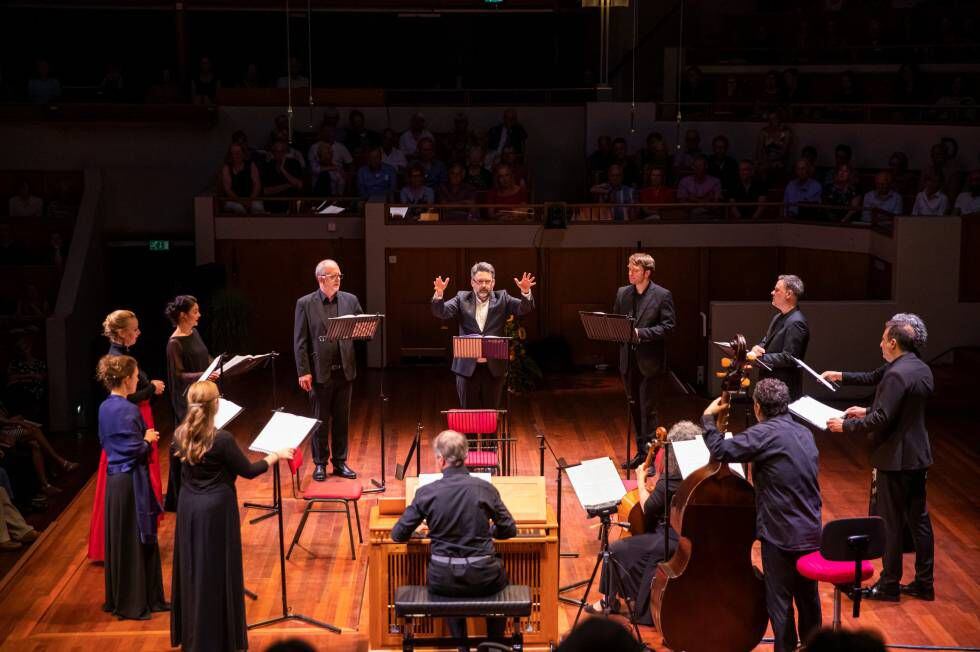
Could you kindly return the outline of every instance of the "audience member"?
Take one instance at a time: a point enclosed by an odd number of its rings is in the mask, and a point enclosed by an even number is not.
[[[400,191],[400,202],[412,206],[430,206],[435,203],[435,198],[433,189],[425,184],[425,170],[419,163],[413,163],[408,170],[407,183]],[[410,215],[416,219],[419,213],[413,210]]]
[[[942,180],[933,173],[927,171],[923,176],[923,188],[916,196],[911,215],[916,216],[941,216],[946,214],[949,209],[949,199],[941,190]]]
[[[465,171],[463,165],[457,162],[452,164],[448,171],[447,181],[438,188],[436,196],[437,203],[444,204],[475,204],[475,190],[465,183]],[[476,210],[458,210],[447,210],[442,212],[442,220],[475,220],[477,216]]]
[[[39,423],[44,422],[47,416],[47,366],[44,360],[37,357],[35,351],[37,328],[33,326],[11,332],[15,337],[14,344],[6,371],[6,383],[4,394],[12,410],[30,420]]]
[[[465,113],[458,112],[454,115],[453,124],[453,130],[444,137],[443,142],[443,147],[450,163],[460,162],[465,164],[467,160],[468,149],[473,143],[473,137],[470,131],[468,118]]]
[[[272,159],[265,164],[261,178],[263,189],[263,194],[268,197],[295,197],[302,195],[303,185],[303,172],[298,162],[287,157],[289,147],[285,141],[278,141],[272,147]],[[265,209],[272,213],[281,214],[289,212],[290,202],[265,200]]]
[[[528,203],[527,187],[516,183],[512,171],[508,165],[497,165],[495,173],[496,186],[487,192],[487,203],[502,205],[523,205]],[[523,217],[527,211],[516,211],[508,209],[495,209],[492,214],[497,217]]]
[[[901,195],[905,196],[914,194],[918,189],[918,175],[910,172],[908,156],[903,152],[898,151],[891,154],[888,161],[888,168],[892,176],[892,180],[893,188]]]
[[[726,79],[725,86],[722,95],[715,102],[713,106],[713,114],[721,116],[731,116],[737,119],[743,119],[747,118],[750,112],[745,95],[736,75],[728,75]]]
[[[525,150],[525,145],[528,135],[523,126],[518,122],[516,109],[508,108],[503,113],[502,123],[490,128],[487,135],[487,146],[489,150],[500,152],[507,145],[511,145],[516,152],[523,154]]]
[[[245,132],[241,130],[237,130],[232,135],[231,142],[239,145],[242,149],[246,159],[254,161],[257,165],[268,159],[267,153],[250,146]]]
[[[867,630],[858,631],[823,629],[812,636],[805,646],[806,652],[885,652],[886,648],[883,641],[879,635]]]
[[[406,155],[397,147],[398,139],[397,135],[391,128],[386,128],[382,134],[382,145],[383,163],[392,167],[401,173],[408,165]]]
[[[772,108],[780,104],[781,94],[779,76],[775,70],[771,70],[764,76],[763,87],[758,100],[758,104],[759,108],[757,112],[764,120]]]
[[[588,168],[594,177],[606,171],[613,161],[612,144],[612,140],[609,136],[601,135],[597,141],[597,149],[590,154],[587,160]]]
[[[241,82],[240,87],[243,88],[253,89],[265,87],[260,74],[258,64],[253,62],[251,62],[246,65],[246,69]]]
[[[937,99],[936,105],[943,107],[972,107],[976,105],[976,100],[967,88],[963,73],[957,73],[950,79],[948,91]],[[942,120],[966,121],[971,122],[976,120],[977,114],[976,109],[965,109],[961,110],[946,110],[937,112],[937,119]]]
[[[793,217],[799,217],[808,218],[813,216],[813,212],[805,209],[801,212],[801,204],[819,204],[821,200],[822,189],[819,183],[811,176],[812,172],[809,162],[804,159],[799,159],[795,166],[795,177],[786,186],[783,199],[785,215]]]
[[[47,60],[42,58],[35,61],[35,76],[28,80],[27,93],[29,101],[33,104],[48,104],[60,98],[62,89],[58,79],[50,76],[50,66]]]
[[[732,203],[761,204],[767,201],[767,187],[756,178],[754,162],[744,158],[738,165],[738,179],[734,186],[725,194]],[[761,205],[732,206],[729,211],[731,219],[759,219],[765,211],[765,207]]]
[[[483,164],[485,158],[485,154],[481,145],[474,145],[469,149],[465,171],[464,182],[478,192],[489,190],[493,185],[493,175]]]
[[[40,490],[46,497],[60,493],[61,489],[50,483],[45,459],[49,458],[58,472],[72,472],[79,467],[78,463],[70,461],[58,454],[44,434],[37,422],[25,418],[18,414],[11,414],[4,405],[0,402],[0,452],[22,446],[28,449],[31,457],[32,465],[38,480]]]
[[[719,179],[723,192],[727,193],[731,191],[738,182],[738,164],[734,158],[728,155],[729,145],[728,137],[719,134],[712,141],[712,153],[708,161],[708,174]]]
[[[303,74],[304,70],[303,65],[299,58],[295,56],[290,56],[288,64],[288,68],[285,75],[278,77],[276,85],[279,88],[308,88],[310,84],[309,78]]]
[[[282,142],[287,144],[287,153],[286,157],[297,162],[304,171],[306,168],[306,162],[301,152],[290,144],[290,131],[287,129],[281,129],[276,133],[274,138],[270,142],[268,146],[268,152],[266,158],[271,158],[271,151],[276,142]]]
[[[25,179],[19,182],[17,186],[17,193],[8,200],[8,215],[11,217],[41,217],[43,213],[43,203],[41,198],[32,194],[29,182]]]
[[[799,72],[796,68],[787,68],[782,73],[782,82],[780,91],[781,102],[785,105],[794,105],[802,103],[806,101],[805,93],[801,84]]]
[[[670,204],[676,201],[675,191],[666,185],[666,175],[663,169],[656,167],[649,166],[645,168],[646,172],[645,186],[639,192],[639,204]],[[664,210],[656,207],[642,207],[641,211],[646,219],[657,220],[665,216]]]
[[[267,150],[271,150],[272,145],[277,141],[281,139],[281,134],[285,133],[287,142],[289,140],[290,128],[290,122],[287,114],[280,114],[274,117],[273,127],[267,136],[265,146]]]
[[[159,77],[156,82],[149,87],[145,95],[145,102],[149,104],[170,104],[179,103],[185,101],[186,97],[181,87],[174,78],[171,68],[165,68],[161,70]]]
[[[892,104],[903,105],[920,105],[929,100],[929,93],[925,81],[916,63],[903,63],[896,74],[892,99]],[[914,109],[900,113],[912,117],[918,115],[918,111]]]
[[[425,182],[427,186],[434,189],[446,182],[447,174],[446,165],[440,160],[436,158],[434,138],[426,137],[418,139],[417,148],[418,159],[417,162],[422,168],[425,174]]]
[[[714,92],[712,86],[704,77],[699,67],[695,66],[689,66],[685,72],[685,76],[682,82],[680,100],[686,103],[701,104],[710,104],[714,98]],[[708,107],[702,106],[695,108],[695,111],[701,113],[707,111]]]
[[[940,142],[933,145],[930,149],[930,160],[929,171],[936,176],[944,180],[942,189],[948,198],[958,197],[961,185],[961,172],[958,164],[954,157],[950,156],[950,152],[945,143]]]
[[[118,63],[114,62],[108,62],[105,67],[104,75],[99,85],[97,94],[101,100],[109,102],[121,101],[126,99],[125,94],[126,90],[124,80],[120,69]]]
[[[631,218],[632,210],[621,205],[635,203],[634,189],[629,185],[624,183],[624,172],[621,165],[614,163],[607,170],[605,182],[595,185],[590,189],[597,203],[615,204],[611,211],[613,221],[625,221]]]
[[[720,202],[722,197],[722,190],[720,182],[717,178],[707,174],[708,162],[704,155],[699,155],[693,159],[692,168],[692,174],[681,179],[678,185],[677,198],[680,202],[699,203]],[[704,217],[717,214],[716,209],[695,208],[690,213],[690,217]]]
[[[336,139],[336,127],[324,123],[320,128],[318,135],[318,139],[309,149],[308,156],[311,178],[315,179],[319,177],[323,163],[319,154],[321,150],[320,146],[325,143],[330,145],[331,159],[334,166],[345,172],[353,162],[353,158],[347,147]]]
[[[67,179],[62,178],[56,182],[53,194],[49,199],[45,211],[46,218],[56,221],[65,221],[72,220],[77,216],[78,204],[78,200]]]
[[[0,485],[0,552],[19,550],[24,545],[36,541],[40,534],[30,525],[26,522],[19,510],[14,505],[8,488],[10,479],[6,479],[6,472],[0,468],[0,473],[6,481]]]
[[[816,147],[812,145],[807,145],[802,148],[800,158],[805,159],[810,164],[811,170],[816,170],[817,165],[818,153]]]
[[[833,104],[828,107],[827,116],[841,120],[860,120],[863,113],[862,105],[865,101],[864,93],[852,70],[846,70],[838,77],[838,87],[832,95]]]
[[[225,162],[222,169],[222,182],[223,194],[227,198],[223,207],[224,211],[243,215],[247,213],[264,213],[265,209],[261,201],[257,200],[262,188],[258,166],[251,160],[246,158],[244,150],[240,145],[232,143],[229,147]]]
[[[861,196],[854,183],[853,171],[849,163],[841,163],[838,167],[832,182],[824,186],[822,199],[824,204],[831,206],[838,206],[844,209],[829,209],[826,214],[829,221],[848,222],[854,218],[861,206]]]
[[[670,153],[662,135],[657,132],[652,132],[647,136],[646,143],[646,147],[639,152],[639,162],[641,169],[645,169],[649,166],[659,168],[664,171],[664,183],[669,183],[672,177],[673,158]]]
[[[957,215],[975,215],[980,213],[980,168],[970,172],[965,190],[957,196],[953,212]]]
[[[623,176],[623,181],[626,185],[635,187],[641,180],[640,171],[628,153],[627,144],[625,138],[615,138],[612,144],[612,164],[620,166]]]
[[[902,213],[903,205],[901,195],[893,189],[893,182],[891,172],[883,171],[875,174],[875,188],[864,195],[861,222],[872,223],[874,217],[890,217]]]
[[[756,144],[756,164],[760,174],[766,179],[768,185],[775,185],[785,179],[789,164],[789,158],[794,150],[795,140],[793,131],[788,125],[784,124],[781,109],[772,109],[766,114],[767,124],[759,132]]]
[[[317,165],[318,172],[313,178],[313,191],[315,195],[332,197],[343,196],[346,190],[346,176],[344,168],[336,163],[336,158],[332,149],[340,144],[323,141],[319,143],[316,152],[317,160],[322,162]]]
[[[515,182],[521,185],[527,185],[527,167],[519,160],[517,151],[510,145],[505,145],[500,154],[498,165],[502,164],[510,167],[514,176]]]
[[[212,69],[212,62],[208,56],[202,56],[199,61],[197,72],[191,81],[191,99],[194,104],[203,105],[212,105],[216,104],[216,96],[221,84]]]
[[[679,175],[689,174],[693,168],[694,159],[698,156],[703,155],[700,145],[701,141],[701,137],[698,129],[687,129],[684,140],[684,149],[675,157],[675,162]]]
[[[557,652],[593,652],[597,650],[608,650],[618,652],[640,652],[646,649],[644,645],[636,641],[631,632],[618,622],[607,618],[588,618],[569,632],[557,648]]]
[[[366,128],[364,114],[359,110],[355,109],[350,111],[348,118],[348,126],[344,134],[343,144],[354,157],[358,157],[362,156],[372,149],[380,145],[381,140],[378,133]]]
[[[834,165],[823,170],[822,178],[822,182],[824,186],[831,184],[835,181],[839,167],[843,165],[851,166],[853,154],[852,148],[846,144],[839,144],[835,147],[834,156]]]
[[[426,120],[424,116],[421,112],[417,112],[411,116],[409,129],[402,134],[399,141],[399,148],[407,157],[412,158],[416,156],[418,143],[423,138],[427,138],[433,141],[435,140],[433,134],[426,129]]]
[[[366,164],[360,167],[357,173],[357,189],[359,196],[365,199],[376,198],[387,200],[394,195],[397,185],[397,172],[395,168],[383,162],[383,153],[380,147],[374,147],[369,150]]]

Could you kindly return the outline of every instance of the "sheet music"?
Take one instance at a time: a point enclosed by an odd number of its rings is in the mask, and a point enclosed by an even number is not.
[[[220,362],[222,356],[220,355],[216,357],[198,379],[197,383],[199,382],[207,380],[210,375],[216,370]]]
[[[332,215],[338,214],[342,213],[345,209],[332,204],[324,208],[322,203],[321,208],[317,210],[317,214]]]
[[[702,436],[698,436],[691,440],[677,441],[671,443],[672,451],[683,479],[696,470],[710,463],[710,452],[707,447]],[[730,470],[741,478],[746,478],[741,463],[729,463]],[[732,437],[732,433],[728,432],[724,436],[727,440]]]
[[[251,360],[258,356],[248,355],[236,355],[224,363],[220,368],[221,373],[226,373],[236,366],[244,362]]]
[[[349,326],[351,330],[350,335],[351,338],[373,338],[377,329],[379,321],[384,315],[366,314],[352,315],[343,315],[331,318],[327,321],[340,320],[350,321],[354,323],[345,326]],[[337,323],[344,323],[342,321]]]
[[[809,423],[820,429],[826,429],[827,421],[832,418],[844,419],[844,412],[831,407],[816,400],[809,396],[804,396],[799,399],[788,406],[791,413]]]
[[[275,452],[287,448],[297,448],[319,423],[316,419],[295,415],[290,413],[277,411],[273,413],[272,417],[249,447],[251,451],[267,453]]]
[[[405,218],[408,212],[409,207],[396,207],[394,206],[389,208],[389,212],[391,217]]]
[[[791,356],[798,366],[799,366],[807,372],[814,378],[828,389],[835,392],[837,391],[837,387],[826,380],[814,370],[801,360],[793,356]]]
[[[581,461],[579,465],[568,467],[566,471],[581,505],[588,510],[590,507],[619,502],[625,496],[626,491],[615,465],[611,459],[607,457]]]
[[[417,489],[442,479],[444,474],[440,473],[423,473],[418,476]],[[491,474],[483,472],[471,472],[470,475],[490,483],[491,482]]]
[[[216,429],[221,429],[233,420],[244,408],[229,400],[223,398],[219,398],[218,409],[215,418],[215,425]]]

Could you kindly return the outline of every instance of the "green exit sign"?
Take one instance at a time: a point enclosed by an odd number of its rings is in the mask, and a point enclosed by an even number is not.
[[[484,0],[484,4],[489,5],[499,5],[503,3],[503,0]]]
[[[170,240],[149,240],[149,251],[169,251],[170,247]]]

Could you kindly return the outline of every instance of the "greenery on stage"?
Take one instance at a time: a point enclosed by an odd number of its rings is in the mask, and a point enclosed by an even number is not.
[[[507,379],[510,390],[517,394],[523,394],[529,392],[539,385],[543,377],[541,369],[535,360],[528,354],[526,344],[527,335],[525,329],[517,318],[512,315],[505,322],[504,335],[511,338],[510,345],[508,375]]]

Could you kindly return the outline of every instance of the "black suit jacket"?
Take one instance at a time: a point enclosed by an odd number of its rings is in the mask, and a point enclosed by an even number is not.
[[[804,361],[809,338],[809,328],[805,316],[797,307],[786,314],[778,313],[771,320],[767,333],[758,344],[766,350],[760,361],[773,368],[770,372],[759,366],[759,379],[772,377],[783,381],[788,387],[791,399],[795,400],[802,396],[802,369],[793,361],[792,356]]]
[[[664,338],[675,328],[675,312],[671,292],[661,286],[651,283],[642,295],[637,295],[633,284],[618,288],[614,309],[617,314],[634,314],[634,326],[638,331],[638,337],[635,344],[635,355],[638,366],[643,376],[651,376],[666,372],[667,367]],[[620,351],[620,373],[626,375],[629,366],[628,345],[623,344]],[[633,313],[634,299],[636,297],[636,313]]]
[[[520,299],[510,296],[506,290],[497,290],[491,293],[487,317],[483,331],[480,330],[476,317],[476,294],[472,291],[459,291],[455,297],[448,300],[442,299],[433,299],[431,304],[432,314],[436,317],[443,320],[458,318],[460,336],[475,335],[503,336],[505,323],[508,316],[513,315],[519,316],[529,313],[534,307],[533,296],[526,298],[522,295]],[[465,358],[453,358],[452,372],[469,378],[474,373],[477,363],[475,359]],[[505,373],[507,364],[505,360],[490,359],[486,363],[492,375],[497,378]]]
[[[320,342],[320,337],[326,334],[327,325],[320,292],[317,290],[298,299],[296,303],[294,323],[294,352],[298,376],[312,374],[315,382],[322,383],[327,381],[330,376],[329,362],[324,358],[327,341]],[[345,340],[338,343],[344,374],[349,381],[356,377],[356,361],[353,340]],[[338,290],[337,297],[337,316],[362,314],[363,310],[356,295]]]
[[[934,383],[931,369],[911,351],[871,372],[844,372],[841,384],[856,385],[876,385],[874,400],[863,419],[846,419],[843,424],[844,432],[867,434],[871,443],[871,463],[874,468],[884,471],[917,470],[929,467],[933,461],[928,434],[925,424],[925,410],[927,399],[933,393]]]

